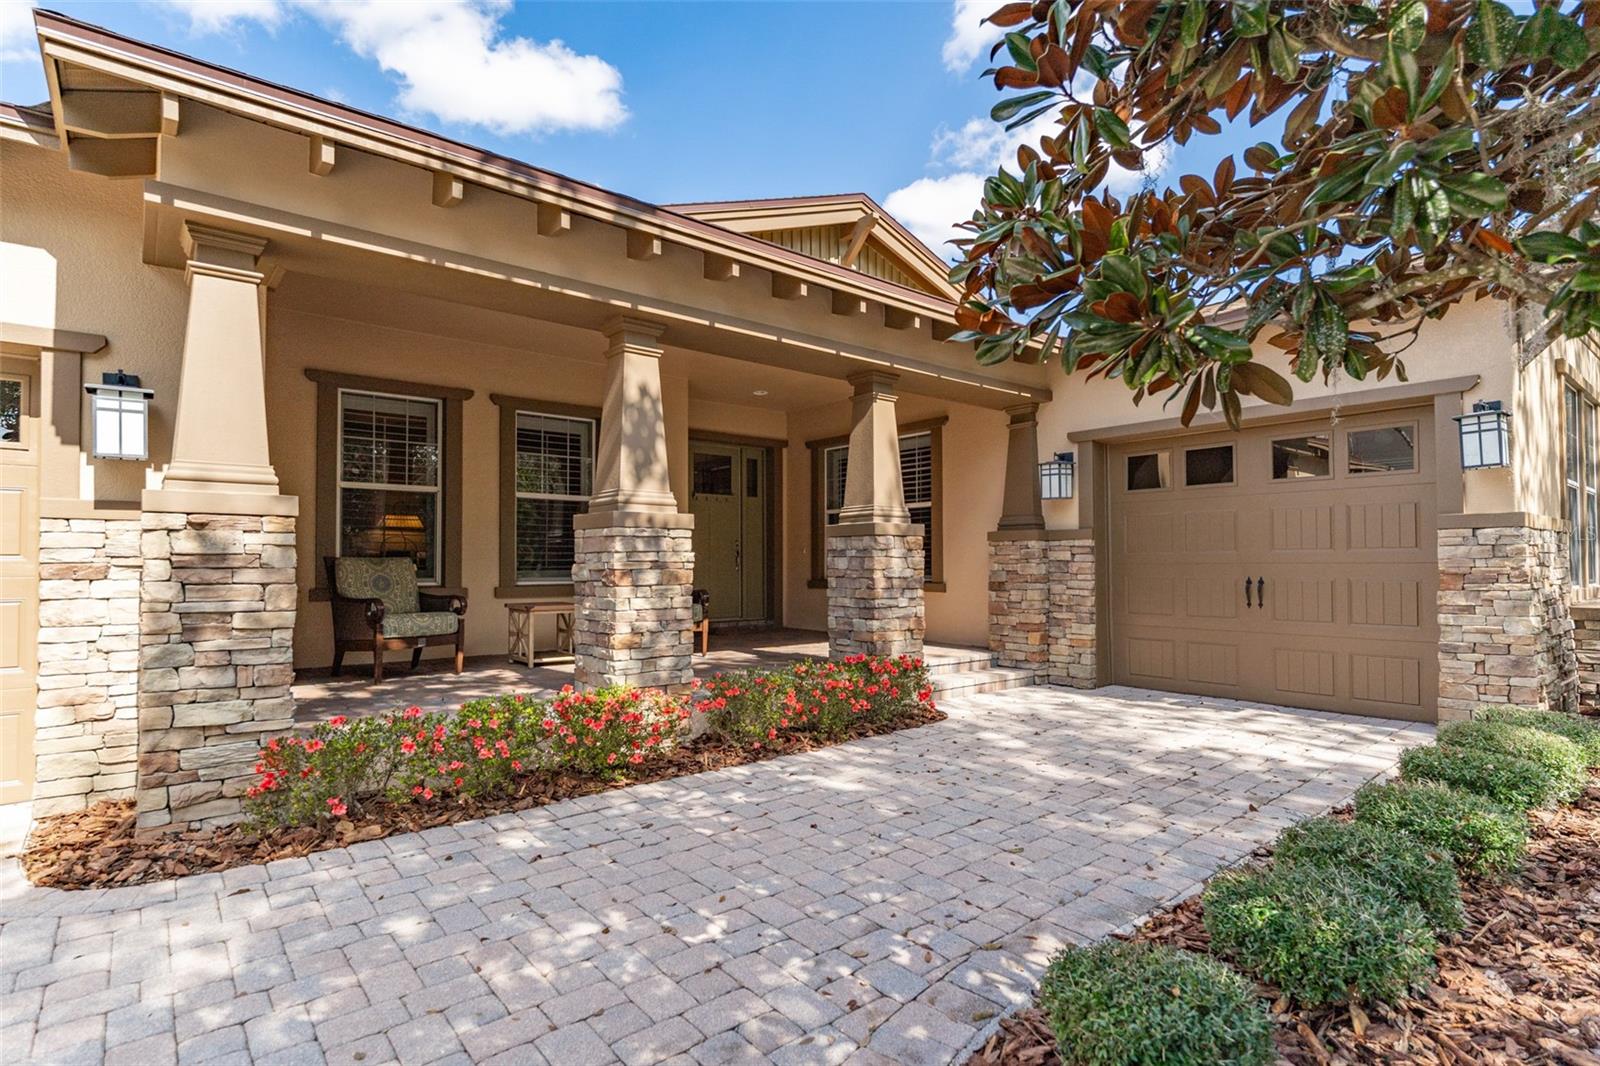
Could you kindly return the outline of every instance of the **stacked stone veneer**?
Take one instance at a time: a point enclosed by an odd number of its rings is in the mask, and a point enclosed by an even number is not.
[[[292,640],[297,600],[294,518],[147,512],[142,515],[143,568],[140,605],[138,822],[141,828],[219,824],[239,818],[243,794],[255,778],[253,768],[261,741],[292,728]]]
[[[36,721],[36,778],[33,813],[40,817],[83,808],[88,803],[133,795],[137,765],[137,676],[139,649],[140,522],[136,519],[48,519],[41,520],[39,554],[38,699]]]
[[[662,527],[619,525],[576,530],[573,572],[575,607],[573,646],[576,682],[581,686],[628,685],[669,688],[685,687],[692,681],[692,589],[694,560],[691,528],[686,524]]]
[[[1443,528],[1439,530],[1440,720],[1467,718],[1481,706],[1512,704],[1569,710],[1576,706],[1578,667],[1573,638],[1573,623],[1568,606],[1568,536],[1563,530],[1530,526],[1499,526],[1476,528]]]
[[[1025,538],[1006,533],[990,540],[989,644],[997,665],[1030,670],[1051,683],[1087,689],[1098,685],[1095,598],[1095,564],[1093,542],[1087,539]]]
[[[888,533],[838,535],[829,533],[825,546],[825,573],[827,585],[829,647],[832,658],[858,654],[885,655],[922,655],[925,626],[924,595],[924,538],[920,532],[912,534]]]
[[[1579,703],[1590,707],[1600,703],[1600,604],[1571,604],[1570,611],[1574,627],[1574,647],[1578,674],[1577,697]]]

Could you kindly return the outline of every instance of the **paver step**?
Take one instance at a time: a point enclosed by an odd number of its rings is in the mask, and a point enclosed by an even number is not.
[[[1039,683],[1037,676],[1032,670],[1016,668],[990,667],[980,670],[969,670],[952,673],[936,674],[932,678],[935,693],[940,696],[963,695],[1002,691],[1033,686]]]
[[[972,649],[969,653],[956,654],[940,653],[940,658],[928,661],[929,675],[935,677],[955,674],[986,671],[993,667],[992,655],[985,649]]]

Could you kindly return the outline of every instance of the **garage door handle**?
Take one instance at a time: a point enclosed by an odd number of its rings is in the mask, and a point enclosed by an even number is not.
[[[1264,607],[1264,576],[1258,576],[1256,584],[1256,596],[1258,609]]]
[[[1247,576],[1244,580],[1244,589],[1246,600],[1246,604],[1247,608],[1253,606],[1252,601],[1252,584],[1251,579]]]

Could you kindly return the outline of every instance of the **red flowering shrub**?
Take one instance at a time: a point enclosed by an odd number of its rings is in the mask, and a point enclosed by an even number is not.
[[[352,722],[340,715],[316,726],[308,737],[292,735],[266,741],[255,768],[260,777],[247,791],[246,809],[252,821],[259,825],[305,824],[326,817],[345,817],[351,809],[359,811],[362,799],[385,792],[405,763],[396,737],[399,715],[359,720]]]
[[[681,700],[660,691],[625,687],[610,687],[584,692],[577,691],[566,685],[550,704],[542,725],[557,758],[572,769],[602,777],[616,776],[644,762],[653,754],[666,750],[687,728],[691,708]]]
[[[758,748],[790,733],[806,733],[832,740],[844,735],[855,725],[893,722],[921,708],[933,708],[933,694],[926,667],[921,658],[854,655],[839,661],[805,660],[775,672],[746,671],[713,677],[697,687],[697,710],[706,716],[709,731],[725,739]]]

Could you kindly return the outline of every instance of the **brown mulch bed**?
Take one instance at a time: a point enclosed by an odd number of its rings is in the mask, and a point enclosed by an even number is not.
[[[1366,1012],[1340,1007],[1298,1012],[1274,1001],[1275,1040],[1280,1063],[1307,1066],[1414,1063],[1444,1066],[1499,1066],[1507,1063],[1600,1066],[1600,780],[1598,774],[1584,798],[1569,808],[1534,812],[1528,859],[1521,873],[1509,879],[1473,878],[1462,883],[1468,922],[1464,931],[1442,943],[1436,980],[1422,993],[1393,1007],[1378,1005]],[[1061,1066],[1049,1025],[1041,1011],[1030,1008],[1002,1021],[998,1032],[968,1060],[967,1066]],[[1204,952],[1210,948],[1198,895],[1151,919],[1133,938]],[[1263,985],[1263,994],[1274,999],[1277,990]]]
[[[455,799],[428,804],[369,802],[359,819],[257,833],[239,825],[175,833],[136,833],[134,801],[104,802],[80,811],[41,820],[31,834],[21,860],[27,876],[36,885],[66,889],[118,887],[294,857],[360,842],[545,805],[566,799],[819,749],[848,741],[944,721],[945,713],[929,709],[910,714],[896,721],[858,728],[836,742],[796,736],[756,750],[707,739],[691,742],[640,768],[639,772],[614,781],[563,773],[534,774],[523,778],[516,793],[489,801]]]

